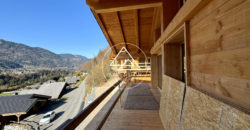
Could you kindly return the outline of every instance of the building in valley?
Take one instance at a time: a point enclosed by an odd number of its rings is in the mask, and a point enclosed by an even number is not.
[[[38,88],[40,89],[21,90],[19,94],[21,95],[30,94],[36,94],[48,96],[50,97],[50,100],[56,100],[60,98],[62,96],[63,92],[66,88],[66,82],[51,82],[53,83],[48,82],[43,84]]]
[[[65,77],[65,82],[68,84],[76,84],[80,79],[80,77],[73,76],[71,77]]]
[[[1,96],[0,99],[0,115],[2,116],[1,123],[6,123],[11,119],[13,119],[10,117],[16,116],[18,122],[20,121],[20,117],[27,114],[34,112],[36,112],[44,106],[50,97],[48,96],[33,94],[28,94],[26,95],[19,95],[5,96]]]

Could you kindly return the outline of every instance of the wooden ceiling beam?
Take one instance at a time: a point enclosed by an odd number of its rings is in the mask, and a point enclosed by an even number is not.
[[[145,55],[142,53],[130,53],[133,58],[142,58],[149,57],[152,55],[149,53],[145,53]],[[127,59],[125,58],[130,58],[129,55],[125,54],[122,54],[122,53],[118,56],[120,57],[116,57],[119,59],[123,58]]]
[[[120,16],[120,12],[116,12],[116,13],[120,27],[120,29],[123,39],[123,41],[127,50],[129,51],[128,48],[125,36],[122,24]]]
[[[23,115],[27,113],[25,112],[18,112],[16,113],[6,113],[1,115],[4,116],[10,116],[19,115]]]
[[[134,12],[135,16],[134,14],[135,18],[135,28],[136,42],[136,46],[140,48],[140,38],[139,25],[139,10],[135,10]],[[137,52],[141,51],[140,50],[139,48]]]
[[[154,12],[152,24],[151,35],[151,40],[153,43],[157,40],[155,38],[157,37],[155,36],[156,34],[157,29],[161,27],[160,18],[159,20],[160,16],[161,8],[157,7],[158,8],[154,8]]]
[[[95,10],[96,13],[103,13],[112,12],[128,10],[140,9],[147,8],[156,7],[160,7],[162,4],[161,0],[86,0],[86,2],[91,9]]]
[[[99,14],[98,14],[94,11],[91,9],[92,13],[94,14],[95,18],[98,23],[106,38],[110,46],[111,48],[112,46],[112,50],[116,55],[118,52],[115,46],[114,45],[114,44],[111,39],[106,29],[105,25],[104,25],[102,20]]]
[[[154,12],[153,15],[154,13],[152,23],[151,33],[150,37],[151,35],[151,40],[150,41],[154,42],[154,38],[156,25],[155,25],[157,17],[157,8],[154,8]]]

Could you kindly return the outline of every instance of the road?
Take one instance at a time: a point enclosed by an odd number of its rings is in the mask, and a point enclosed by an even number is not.
[[[40,120],[45,113],[53,110],[56,114],[55,118],[51,123],[43,125],[40,128],[44,130],[44,129],[49,130],[53,130],[63,123],[65,121],[68,119],[73,118],[80,110],[82,105],[83,97],[85,93],[85,80],[78,86],[80,87],[70,89],[66,91],[64,95],[61,97],[65,97],[68,99],[61,100],[55,103],[52,103],[45,106],[45,108],[34,115],[32,115],[26,118],[21,122],[23,122],[27,123],[34,128],[36,128]]]

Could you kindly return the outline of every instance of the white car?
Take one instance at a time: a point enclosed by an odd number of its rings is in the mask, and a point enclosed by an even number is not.
[[[49,111],[51,112],[47,112],[46,115],[45,113],[42,119],[40,121],[39,125],[47,124],[51,122],[55,117],[55,112],[53,111]]]

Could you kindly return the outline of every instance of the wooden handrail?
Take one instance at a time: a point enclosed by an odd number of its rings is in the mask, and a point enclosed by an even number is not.
[[[71,130],[76,128],[96,107],[111,93],[117,86],[119,86],[122,81],[123,80],[120,80],[118,81],[112,86],[107,90],[100,96],[96,99],[84,109],[77,114],[73,119],[69,119],[67,120],[57,128],[55,129],[58,130]]]
[[[105,115],[104,117],[99,123],[96,129],[97,130],[101,130],[101,129],[105,123],[110,114],[115,106],[117,102],[120,98],[126,87],[125,85],[120,92],[118,96],[112,104],[112,105]]]

